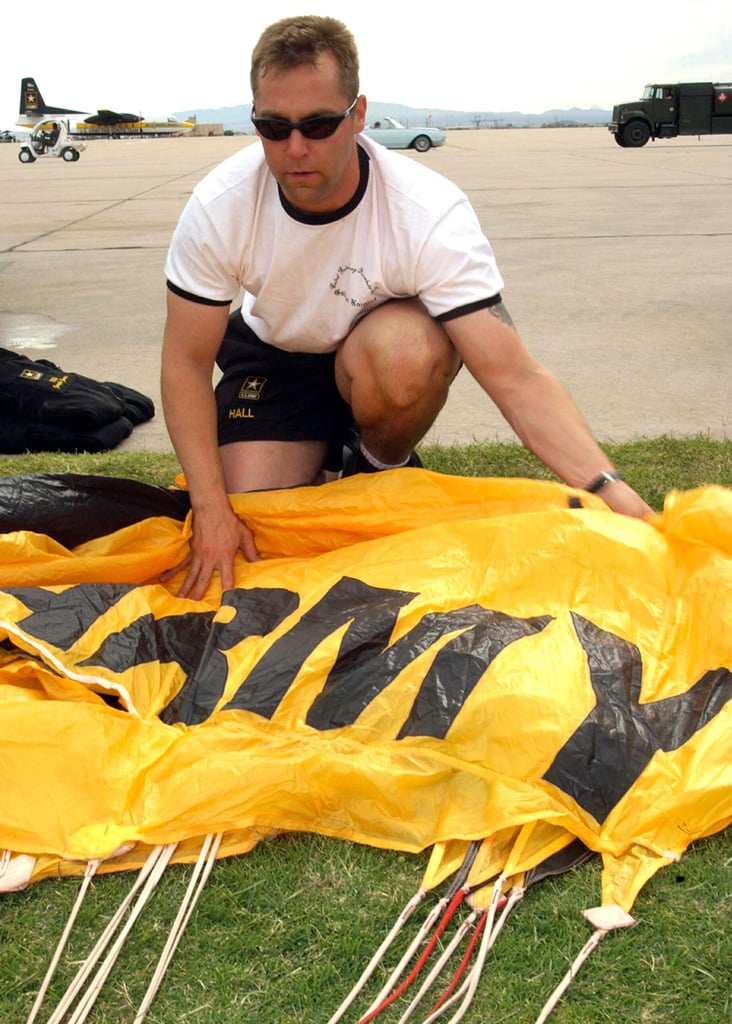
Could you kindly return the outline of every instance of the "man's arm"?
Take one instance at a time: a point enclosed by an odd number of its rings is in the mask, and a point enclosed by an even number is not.
[[[190,554],[185,562],[165,573],[166,580],[185,567],[188,571],[179,595],[199,599],[203,596],[214,572],[220,571],[223,590],[233,586],[233,563],[237,550],[241,550],[250,561],[258,558],[251,531],[236,517],[228,500],[218,449],[215,402],[212,381],[215,358],[226,328],[229,312],[228,306],[210,306],[189,301],[168,291],[167,316],[163,340],[161,385],[164,413],[169,434],[185,474],[190,494],[193,517],[193,534]]]
[[[568,485],[585,488],[602,473],[612,471],[612,464],[595,440],[586,421],[561,383],[527,351],[514,328],[503,302],[446,322],[445,327],[452,342],[468,369],[493,401],[524,444]],[[625,482],[613,480],[601,488],[600,495],[612,510],[642,518],[653,511]]]

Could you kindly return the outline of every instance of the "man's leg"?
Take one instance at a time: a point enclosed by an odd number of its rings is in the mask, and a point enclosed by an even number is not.
[[[216,387],[219,451],[227,492],[232,493],[306,485],[317,482],[330,445],[340,435],[339,421],[347,412],[335,386],[333,369],[334,355],[312,355],[282,351],[261,342],[243,322],[240,313],[231,315],[217,361],[224,375]]]
[[[341,395],[351,407],[354,418],[360,430],[362,450],[383,465],[392,466],[403,464],[434,421],[446,401],[450,385],[459,367],[459,357],[442,326],[430,316],[418,299],[392,301],[379,307],[360,321],[341,345],[336,358],[336,382]]]
[[[274,489],[316,483],[326,457],[328,446],[326,442],[312,441],[247,441],[223,444],[219,451],[228,494],[257,490]]]

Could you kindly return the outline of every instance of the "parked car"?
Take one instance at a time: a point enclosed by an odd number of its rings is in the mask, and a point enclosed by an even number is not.
[[[407,128],[391,117],[386,117],[380,121],[376,121],[365,128],[363,134],[390,149],[414,149],[420,152],[427,152],[431,147],[444,145],[447,135],[440,129],[423,127]]]
[[[2,130],[0,133],[0,143],[13,143],[17,142],[17,138],[14,134],[7,130]]]

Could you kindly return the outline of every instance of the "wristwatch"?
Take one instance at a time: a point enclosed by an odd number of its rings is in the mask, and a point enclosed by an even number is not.
[[[608,484],[617,481],[622,481],[623,478],[616,471],[604,471],[592,480],[584,489],[590,493],[597,493]]]

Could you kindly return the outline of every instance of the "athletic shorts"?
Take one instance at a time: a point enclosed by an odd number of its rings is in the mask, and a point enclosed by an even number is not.
[[[339,394],[335,381],[335,353],[322,354],[296,353],[280,350],[261,341],[242,319],[238,310],[230,316],[226,333],[217,356],[217,364],[224,375],[215,388],[219,445],[243,441],[266,440],[289,441],[325,441],[334,452],[340,451],[352,427],[351,409]]]

